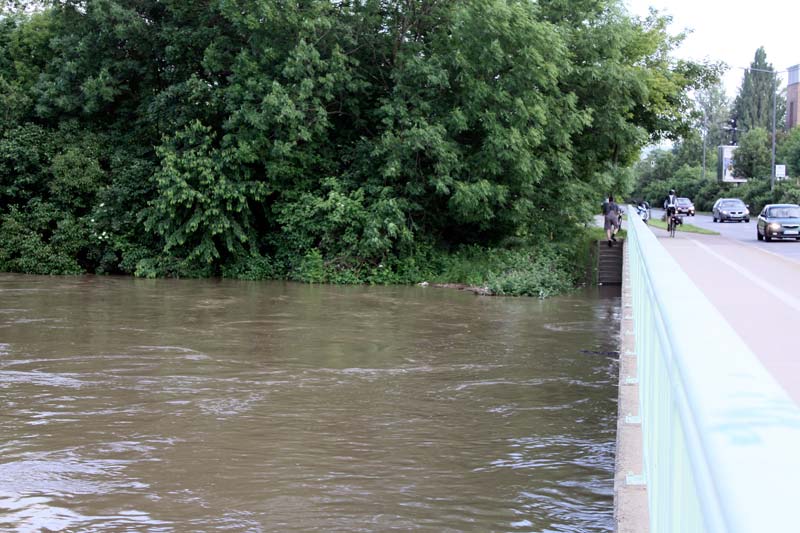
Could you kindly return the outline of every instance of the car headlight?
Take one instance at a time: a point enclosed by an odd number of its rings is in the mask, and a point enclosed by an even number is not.
[[[769,225],[769,229],[776,231],[781,229],[781,225],[778,223],[770,223]]]
[[[723,210],[722,212],[721,210],[721,213],[727,215],[728,213],[728,212]]]

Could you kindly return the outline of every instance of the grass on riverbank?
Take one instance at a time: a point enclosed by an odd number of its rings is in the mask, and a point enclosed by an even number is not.
[[[680,232],[710,235],[719,235],[719,233],[708,229],[698,227],[690,224],[685,223],[678,226],[677,231]],[[652,218],[647,222],[650,226],[665,230],[667,229],[667,223],[661,220]]]
[[[424,283],[436,286],[456,286],[484,294],[515,296],[531,296],[543,298],[565,293],[592,282],[594,241],[605,239],[603,228],[588,228],[576,227],[576,232],[566,240],[529,242],[521,240],[503,247],[463,246],[448,250],[432,246],[417,245],[414,253],[401,259],[389,257],[379,265],[347,264],[343,262],[326,260],[317,252],[308,253],[297,265],[288,270],[261,270],[273,279],[283,277],[296,281],[313,283],[354,284],[409,284]],[[617,238],[625,238],[622,231]],[[265,276],[253,279],[270,279]]]

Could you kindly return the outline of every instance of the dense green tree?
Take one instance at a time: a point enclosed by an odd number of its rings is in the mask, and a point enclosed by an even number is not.
[[[394,272],[420,272],[417,259],[475,244],[486,247],[568,241],[595,210],[599,194],[631,189],[631,167],[645,142],[686,137],[685,152],[696,151],[697,140],[690,136],[696,118],[688,94],[713,80],[716,67],[672,60],[670,53],[682,38],[667,34],[668,19],[654,12],[645,19],[631,18],[617,0],[531,2],[527,0],[293,0],[279,3],[256,0],[48,0],[33,11],[18,8],[0,19],[0,203],[2,268],[30,270],[26,250],[55,257],[44,271],[137,272],[142,275],[277,275],[322,280],[331,269],[359,273],[348,279],[393,280],[382,269],[388,264]]]
[[[718,83],[697,92],[696,99],[700,117],[697,126],[706,136],[705,140],[707,149],[715,152],[718,146],[731,144],[732,138],[729,119],[731,115],[731,106],[723,85]]]
[[[652,205],[660,207],[665,199],[670,189],[675,189],[678,195],[682,197],[694,198],[703,186],[715,180],[714,176],[702,180],[702,167],[696,164],[694,165],[681,161],[676,154],[680,152],[677,146],[671,150],[660,150],[652,152],[634,168],[638,181],[632,194],[634,201],[643,200],[648,201]]]
[[[734,176],[745,178],[763,178],[771,176],[771,143],[770,136],[766,129],[757,127],[748,131],[742,135],[734,155]]]
[[[766,52],[762,46],[757,51],[749,69],[745,70],[740,88],[733,105],[733,117],[736,121],[736,127],[741,133],[759,127],[772,131],[773,100],[780,97],[780,80],[771,63],[767,62]],[[785,109],[785,101],[779,104],[775,101],[776,113]],[[778,118],[782,119],[782,112]]]
[[[165,240],[163,251],[200,264],[209,265],[231,256],[249,255],[258,252],[250,245],[255,239],[249,220],[251,216],[248,199],[261,200],[266,192],[264,183],[244,179],[228,166],[236,162],[236,154],[230,149],[216,149],[213,130],[195,120],[166,141],[158,150],[162,167],[155,175],[157,187],[145,227],[153,230]]]
[[[793,177],[800,177],[800,128],[793,128],[785,139],[781,144],[778,154],[779,164],[785,164],[787,168],[787,175]]]

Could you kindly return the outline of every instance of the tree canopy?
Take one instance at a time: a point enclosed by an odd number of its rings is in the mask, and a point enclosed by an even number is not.
[[[710,66],[675,60],[669,54],[682,37],[667,34],[668,19],[654,12],[645,19],[631,18],[618,1],[440,0],[202,0],[50,0],[39,6],[19,1],[0,21],[0,269],[45,272],[133,272],[143,275],[238,275],[268,263],[267,275],[288,275],[314,254],[344,269],[372,269],[420,254],[421,247],[496,246],[519,239],[535,242],[564,239],[592,214],[599,197],[629,178],[621,169],[632,164],[646,142],[685,135],[691,128],[689,91],[707,85],[717,72]]]
[[[779,103],[779,78],[771,63],[767,63],[767,55],[764,48],[760,47],[757,51],[749,69],[744,71],[742,82],[733,107],[733,117],[736,122],[737,129],[743,132],[759,127],[772,131],[773,106],[776,106],[776,115],[778,114],[777,107],[781,107],[781,116],[785,107],[785,98]]]

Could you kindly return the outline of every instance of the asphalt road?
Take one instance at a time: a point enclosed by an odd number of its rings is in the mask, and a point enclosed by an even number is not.
[[[683,217],[685,222],[692,225],[717,232],[724,237],[755,247],[767,252],[800,262],[800,241],[791,240],[766,242],[756,240],[756,225],[757,215],[751,215],[750,223],[739,222],[714,223],[711,215],[698,214],[694,216]],[[653,218],[659,218],[663,215],[663,211],[659,209],[652,209]]]
[[[759,359],[776,380],[796,402],[800,405],[800,359],[797,355],[797,319],[800,311],[800,241],[774,241],[769,243],[757,241],[755,217],[748,223],[714,223],[710,214],[684,218],[686,223],[718,232],[721,235],[704,235],[679,231],[673,239],[664,230],[650,226],[653,233],[682,269],[737,332],[741,339]],[[653,218],[661,218],[663,210],[652,210]],[[709,330],[712,339],[715,332]]]
[[[728,237],[679,232],[671,239],[664,230],[653,228],[653,233],[682,269],[736,331],[742,340],[760,360],[777,381],[796,402],[800,405],[800,359],[797,355],[797,318],[800,314],[800,260],[785,256],[800,255],[800,241],[763,243],[755,241],[755,222],[746,223],[714,224],[709,217],[697,217],[697,225],[716,229]],[[708,335],[713,338],[714,332],[709,330]]]

